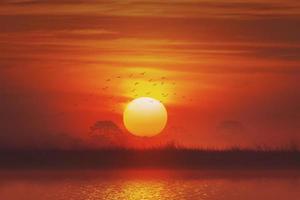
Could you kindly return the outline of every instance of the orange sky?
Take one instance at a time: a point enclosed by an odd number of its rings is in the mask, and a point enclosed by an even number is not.
[[[101,136],[91,133],[90,128],[97,121],[113,121],[123,132],[122,113],[125,105],[135,97],[150,96],[159,99],[165,104],[169,114],[169,122],[166,129],[159,137],[151,139],[142,139],[132,138],[124,132],[120,140],[126,137],[126,145],[133,146],[146,143],[154,145],[172,142],[187,146],[210,147],[221,148],[231,146],[253,147],[259,145],[282,146],[300,142],[300,92],[299,88],[300,74],[299,62],[300,56],[300,3],[295,0],[250,0],[246,1],[232,0],[195,0],[164,2],[153,0],[136,1],[132,0],[116,1],[94,0],[89,1],[77,0],[3,0],[0,5],[0,145],[18,147],[73,147],[79,143],[88,146],[97,147],[102,145]]]

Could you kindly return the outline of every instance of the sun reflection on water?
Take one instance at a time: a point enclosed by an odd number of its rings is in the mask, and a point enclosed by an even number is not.
[[[161,194],[164,190],[164,184],[161,182],[149,182],[143,181],[145,182],[130,182],[123,185],[121,193],[120,192],[121,198],[117,198],[117,199],[136,200],[148,200],[152,199],[161,200],[165,199],[165,196]]]

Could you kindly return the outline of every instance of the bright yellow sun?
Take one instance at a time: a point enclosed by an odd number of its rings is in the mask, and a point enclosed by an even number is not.
[[[163,104],[159,101],[155,99],[147,97],[141,97],[136,99],[135,99],[128,104],[124,112],[123,117],[124,124],[127,130],[134,135],[144,137],[149,137],[154,136],[160,133],[164,128],[167,122],[167,112]]]

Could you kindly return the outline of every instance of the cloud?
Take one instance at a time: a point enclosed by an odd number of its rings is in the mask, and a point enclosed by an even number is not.
[[[1,32],[0,36],[1,66],[17,64],[21,65],[36,61],[43,64],[51,62],[68,61],[72,60],[76,63],[85,64],[89,62],[97,63],[99,67],[110,64],[116,66],[124,65],[131,66],[151,65],[160,67],[161,66],[178,70],[193,69],[201,72],[210,71],[255,73],[260,72],[283,72],[292,73],[299,72],[298,64],[300,55],[300,30],[299,23],[300,17],[293,19],[282,18],[273,20],[267,18],[246,20],[235,19],[201,18],[159,18],[155,17],[99,16],[94,14],[84,15],[20,15],[12,16],[0,15]],[[275,68],[269,67],[268,60],[281,67]],[[154,59],[142,59],[146,55]],[[215,62],[224,66],[215,66]],[[229,59],[231,67],[227,65]],[[248,64],[255,59],[255,63]],[[286,62],[282,63],[276,61]]]
[[[180,86],[179,91],[191,91],[195,98],[204,99],[196,107],[207,107],[207,113],[219,107],[240,116],[244,119],[225,120],[218,125],[218,134],[227,139],[247,135],[240,121],[262,128],[269,124],[273,127],[270,134],[278,132],[278,126],[283,127],[282,136],[292,131],[299,133],[299,89],[300,29],[299,2],[290,0],[286,1],[269,0],[229,1],[202,1],[193,0],[185,1],[175,0],[171,2],[155,0],[135,1],[120,1],[46,0],[8,0],[0,2],[0,93],[4,91],[14,94],[0,96],[0,135],[4,144],[18,144],[22,140],[31,145],[35,138],[44,137],[44,144],[54,145],[52,141],[64,141],[62,133],[70,133],[85,134],[91,122],[96,121],[96,117],[74,125],[72,120],[81,112],[88,115],[95,111],[91,104],[69,110],[73,114],[60,120],[49,119],[47,112],[60,112],[64,109],[70,109],[67,92],[81,90],[90,91],[93,83],[99,87],[102,77],[107,73],[142,67],[149,69],[153,68],[173,73]],[[118,144],[115,138],[122,138],[115,127],[107,121],[94,124],[90,139],[99,145]],[[34,99],[30,97],[35,90],[40,90],[44,99]],[[217,110],[218,119],[228,119]],[[105,127],[112,131],[108,135],[103,131]],[[65,93],[51,94],[56,89]],[[285,128],[295,128],[289,132]],[[178,101],[180,105],[187,103]],[[253,134],[261,137],[258,132]],[[76,100],[82,97],[76,96]]]
[[[34,13],[38,14],[45,13],[61,13],[84,14],[96,13],[99,15],[122,16],[146,16],[169,17],[188,17],[192,18],[201,17],[241,17],[246,18],[289,15],[298,15],[299,11],[299,2],[292,0],[288,0],[283,2],[279,2],[274,0],[264,1],[251,0],[246,2],[236,1],[227,1],[223,0],[215,1],[196,1],[192,0],[186,1],[174,1],[170,2],[154,0],[146,0],[138,1],[126,0],[122,1],[96,0],[85,1],[81,0],[42,0],[7,0],[2,2],[2,4],[7,5],[19,10],[22,13]],[[49,6],[55,7],[57,9],[48,9]],[[63,9],[58,6],[65,5]],[[36,7],[40,8],[34,10],[32,10]],[[4,12],[8,14],[10,12]]]
[[[49,5],[72,4],[86,4],[87,2],[88,1],[82,0],[41,0],[43,1],[39,0],[3,0],[2,3],[16,5]],[[93,3],[104,3],[109,1],[97,0],[89,0],[88,4]]]

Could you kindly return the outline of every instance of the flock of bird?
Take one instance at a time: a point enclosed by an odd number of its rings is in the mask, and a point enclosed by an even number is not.
[[[124,78],[128,79],[128,78],[133,80],[132,88],[130,89],[129,93],[131,93],[133,98],[135,98],[141,95],[138,93],[138,89],[139,85],[143,84],[142,81],[134,81],[134,77],[137,75],[140,77],[138,78],[142,78],[146,79],[146,72],[140,72],[142,73],[134,74],[133,73],[123,77],[119,75],[114,77],[110,77],[105,80],[106,84],[106,85],[101,88],[103,92],[104,91],[108,91],[110,87],[109,84],[111,82],[115,79],[120,79]],[[156,78],[148,78],[146,82],[148,82],[149,85],[150,83],[152,87],[160,87],[167,84],[170,84],[173,86],[176,86],[176,83],[174,81],[170,83],[169,82],[169,81],[166,76],[161,76],[161,77],[154,79]],[[162,99],[166,98],[172,95],[177,97],[177,93],[175,92],[171,94],[169,93],[162,93],[160,94],[161,98]],[[151,91],[142,91],[144,96],[148,96],[152,95],[153,92]],[[180,97],[183,99],[187,98],[183,95],[183,96]],[[160,100],[161,102],[163,101],[161,100]],[[112,98],[114,97],[109,97]]]
[[[186,96],[177,94],[179,93],[175,91],[171,93],[164,92],[158,93],[156,91],[160,91],[159,87],[168,86],[166,85],[175,87],[177,82],[172,81],[168,78],[166,76],[162,76],[154,78],[148,78],[146,72],[140,72],[142,73],[131,74],[123,76],[119,75],[109,77],[104,80],[105,84],[102,87],[96,88],[96,91],[86,96],[81,100],[77,100],[73,105],[74,107],[78,107],[82,101],[89,102],[94,100],[99,102],[97,93],[102,91],[103,94],[107,96],[109,100],[113,100],[117,96],[112,95],[113,91],[113,85],[115,81],[123,79],[128,80],[132,82],[128,91],[132,98],[136,98],[140,96],[156,96],[160,102],[164,103],[165,100],[169,97],[175,97],[183,99],[187,101],[192,101],[192,99]],[[117,112],[117,105],[113,105],[110,109],[111,112]],[[152,87],[146,87],[147,89],[146,91],[142,91],[144,83]],[[64,113],[58,113],[58,116],[62,115]],[[155,89],[158,88],[158,90]]]

